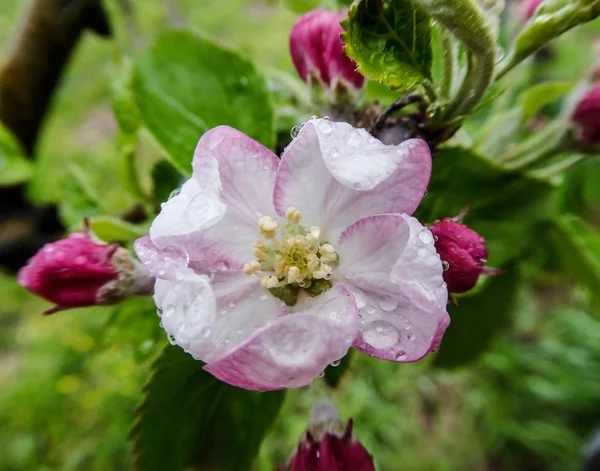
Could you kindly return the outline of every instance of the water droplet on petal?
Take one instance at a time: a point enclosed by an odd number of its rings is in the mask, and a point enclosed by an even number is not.
[[[330,364],[332,367],[336,367],[340,365],[341,361],[342,360],[338,360],[334,361]]]
[[[260,300],[264,301],[264,300],[268,299],[266,298],[268,297],[266,293],[264,293],[260,295]]]
[[[319,131],[323,133],[324,134],[329,134],[332,132],[333,126],[332,122],[328,119],[324,119],[319,123],[318,127]]]
[[[360,190],[362,186],[363,185],[359,182],[355,182],[354,184],[353,182],[352,188],[355,190]]]
[[[395,357],[396,361],[401,361],[407,358],[407,356],[406,352],[402,351],[398,351]]]
[[[442,262],[443,269],[444,271],[448,271],[450,268],[450,263],[444,260]]]
[[[325,372],[323,371],[317,376],[320,378],[324,377],[325,376]]]
[[[176,340],[174,336],[169,334],[168,336],[168,340],[171,345],[175,345],[176,344]]]
[[[362,139],[361,136],[360,132],[355,129],[353,129],[350,133],[348,137],[347,144],[353,147],[357,147],[360,143]]]
[[[363,339],[374,348],[379,349],[384,349],[389,348],[397,344],[401,337],[400,331],[393,325],[386,321],[379,320],[369,323],[362,333]]]
[[[407,158],[408,154],[408,153],[407,149],[403,147],[399,147],[393,155],[392,160],[397,164],[401,164]]]
[[[427,244],[432,244],[433,242],[433,237],[431,233],[428,229],[424,228],[418,232],[418,237],[422,243]]]
[[[165,318],[167,318],[171,316],[175,313],[175,306],[171,305],[168,305],[164,308],[162,316]]]
[[[414,341],[416,339],[416,335],[412,332],[409,332],[407,335],[407,339],[410,341]]]

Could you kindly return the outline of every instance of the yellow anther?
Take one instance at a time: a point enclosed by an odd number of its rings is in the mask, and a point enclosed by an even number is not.
[[[317,226],[311,226],[309,230],[309,234],[315,239],[317,240],[320,238],[320,234],[321,232],[319,227]]]
[[[332,267],[326,264],[321,264],[321,265],[318,270],[314,271],[312,275],[314,279],[327,279],[331,276],[332,268]]]
[[[293,207],[291,207],[287,209],[285,216],[287,220],[294,224],[298,224],[302,218],[302,216],[301,212],[297,209]]]
[[[288,283],[292,283],[301,281],[300,272],[300,271],[299,267],[295,266],[290,266],[287,272],[287,281]]]
[[[275,218],[268,216],[262,216],[258,221],[258,230],[261,235],[268,239],[271,239],[275,237],[277,232],[276,232],[278,228],[278,224]]]
[[[275,276],[271,276],[267,278],[266,282],[266,286],[268,289],[273,288],[277,286],[279,282],[278,278]]]
[[[252,251],[253,254],[257,259],[262,260],[267,259],[268,257],[265,244],[262,241],[258,241],[253,244]]]
[[[251,261],[251,262],[244,265],[243,270],[244,274],[249,275],[251,275],[259,271],[260,271],[261,267],[260,263],[257,261]]]
[[[319,252],[321,255],[321,261],[326,262],[331,262],[336,260],[337,259],[337,255],[333,246],[332,245],[327,243],[328,244],[324,244],[319,248]]]

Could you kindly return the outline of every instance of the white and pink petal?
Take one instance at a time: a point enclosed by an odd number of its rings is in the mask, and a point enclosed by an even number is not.
[[[342,286],[337,286],[326,293],[314,299],[313,303],[302,305],[310,310],[290,313],[273,321],[265,327],[257,331],[240,346],[221,359],[207,364],[204,368],[218,378],[230,384],[247,389],[263,391],[304,386],[308,384],[324,370],[327,365],[343,357],[347,352],[357,334],[359,325],[358,312],[352,295]]]
[[[414,218],[400,214],[386,214],[361,219],[345,229],[341,236],[337,249],[340,259],[339,276],[353,291],[360,309],[361,323],[361,332],[354,343],[354,347],[368,355],[389,360],[405,362],[416,361],[438,345],[449,320],[446,310],[447,290],[443,281],[443,268],[434,246],[432,234]]]
[[[386,146],[362,129],[357,129],[346,123],[333,122],[326,119],[312,119],[305,124],[299,134],[285,150],[277,172],[274,194],[275,207],[279,215],[283,215],[288,207],[295,207],[302,211],[307,224],[320,226],[331,239],[336,239],[344,228],[358,219],[371,215],[393,212],[413,213],[425,193],[431,172],[431,155],[426,142],[416,139],[408,140],[397,146]]]

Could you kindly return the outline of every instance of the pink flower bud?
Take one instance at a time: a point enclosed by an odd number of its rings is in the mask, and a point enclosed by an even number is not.
[[[288,471],[375,471],[373,460],[366,449],[353,435],[353,423],[351,419],[345,426],[337,417],[337,413],[331,404],[319,404],[313,412],[309,429],[305,434],[289,464],[282,469]]]
[[[539,5],[541,4],[543,0],[521,0],[520,8],[522,15],[524,21],[531,19]]]
[[[326,11],[318,8],[301,16],[293,28],[290,37],[290,50],[294,64],[301,78],[308,83],[314,78],[332,90],[341,85],[355,89],[361,88],[364,83],[364,77],[356,71],[357,66],[351,59],[347,57],[343,49],[343,43],[340,35],[343,31],[340,21],[346,17],[346,13]]]
[[[443,278],[447,284],[449,293],[462,293],[468,291],[474,287],[480,275],[484,270],[484,265],[487,260],[488,251],[484,243],[484,238],[465,225],[458,222],[459,218],[446,218],[427,227],[435,237],[435,246],[444,266]]]
[[[579,137],[582,141],[600,143],[600,85],[596,85],[585,93],[579,100],[572,116],[572,120],[578,128],[579,132]]]
[[[18,282],[33,293],[55,303],[55,307],[45,312],[50,314],[64,309],[102,304],[114,304],[133,294],[150,294],[153,280],[142,266],[132,258],[128,251],[116,245],[110,245],[94,240],[86,233],[73,233],[69,237],[46,245],[30,259],[29,263],[18,272]]]

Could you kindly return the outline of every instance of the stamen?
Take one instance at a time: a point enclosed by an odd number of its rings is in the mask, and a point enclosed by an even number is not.
[[[258,221],[258,230],[261,235],[268,239],[272,239],[277,235],[278,224],[274,217],[266,216],[262,216]]]
[[[285,215],[286,219],[292,223],[293,224],[298,224],[302,218],[302,215],[300,211],[293,207],[289,207],[291,208],[288,208]]]
[[[243,270],[244,274],[249,275],[251,275],[259,271],[260,271],[261,267],[260,263],[257,261],[251,261],[251,262],[244,265]]]

